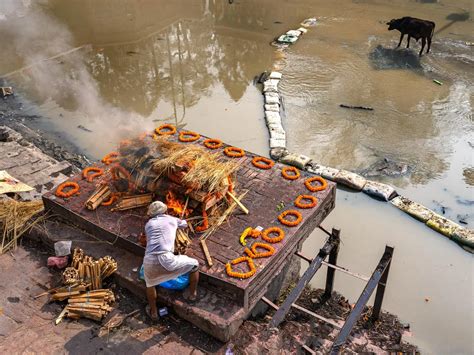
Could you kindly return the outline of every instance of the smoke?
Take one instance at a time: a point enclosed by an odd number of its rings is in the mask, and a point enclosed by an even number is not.
[[[88,70],[87,56],[91,54],[91,46],[84,45],[77,48],[73,36],[67,26],[61,23],[50,13],[48,0],[1,0],[0,5],[0,30],[2,45],[2,60],[0,60],[0,73],[30,99],[39,104],[39,112],[51,117],[57,129],[67,132],[69,139],[74,140],[78,146],[93,155],[98,156],[110,149],[121,139],[135,135],[146,130],[150,130],[153,125],[150,119],[133,112],[126,112],[108,103],[102,98],[96,81]],[[91,134],[76,129],[79,124],[93,130]]]

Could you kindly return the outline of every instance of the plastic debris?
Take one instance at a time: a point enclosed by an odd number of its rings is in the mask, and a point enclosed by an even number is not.
[[[168,315],[168,308],[166,307],[161,307],[163,308],[159,308],[158,313],[160,317],[164,317],[164,316]]]
[[[354,106],[350,105],[340,104],[339,106],[343,108],[353,109],[357,109],[373,111],[374,109],[372,107],[360,106]]]
[[[301,24],[301,26],[306,27],[312,27],[316,25],[317,23],[317,19],[315,18],[307,18],[309,19],[305,19]]]
[[[68,256],[61,256],[59,257],[55,256],[51,256],[53,257],[48,257],[47,262],[47,266],[50,267],[57,267],[58,269],[62,269],[66,267],[68,264]]]
[[[395,206],[413,217],[423,222],[426,222],[433,216],[434,212],[427,208],[403,196],[398,196],[389,201]]]
[[[345,170],[341,170],[334,176],[334,180],[338,183],[342,184],[353,189],[357,191],[361,191],[365,185],[367,180],[363,177],[355,173]]]
[[[303,170],[311,161],[310,157],[303,155],[290,153],[280,158],[280,162],[289,165],[294,166],[298,168]]]
[[[435,79],[433,79],[433,82],[441,86],[442,85],[444,84],[440,81]]]
[[[297,36],[292,36],[285,34],[278,37],[277,42],[287,44],[292,44],[296,42],[297,41],[299,37]]]
[[[59,241],[55,243],[54,242],[55,255],[59,257],[61,257],[66,256],[71,254],[71,251],[72,241]]]
[[[0,97],[2,97],[4,98],[8,96],[13,95],[13,88],[11,87],[0,87]]]
[[[373,197],[384,201],[388,201],[397,196],[397,192],[392,186],[375,181],[367,180],[365,185],[362,191],[367,194]]]

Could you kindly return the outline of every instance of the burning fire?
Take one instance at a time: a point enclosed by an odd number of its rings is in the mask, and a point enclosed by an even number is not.
[[[168,208],[169,213],[178,217],[181,217],[185,208],[185,203],[179,200],[171,190],[169,190],[166,195],[166,204]],[[187,207],[184,213],[184,217],[187,217],[190,213],[191,212]]]

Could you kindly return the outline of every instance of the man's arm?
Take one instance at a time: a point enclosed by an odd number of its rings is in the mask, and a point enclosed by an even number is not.
[[[187,221],[177,218],[177,224],[178,228],[184,229],[185,228],[188,226]]]

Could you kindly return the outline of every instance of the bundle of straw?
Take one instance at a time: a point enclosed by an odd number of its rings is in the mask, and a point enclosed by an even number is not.
[[[154,159],[152,167],[158,178],[166,174],[172,173],[175,167],[186,165],[188,170],[182,179],[182,184],[186,186],[191,186],[197,190],[203,190],[211,193],[218,192],[226,187],[228,176],[232,175],[238,168],[239,164],[233,161],[227,161],[218,153],[211,153],[196,145],[168,144],[166,147],[167,154],[158,159]]]
[[[18,201],[8,198],[0,198],[0,226],[2,234],[2,241],[0,249],[0,255],[12,248],[16,247],[20,237],[38,222],[42,217],[32,218],[44,210],[43,204],[41,200],[29,201],[26,202]]]

